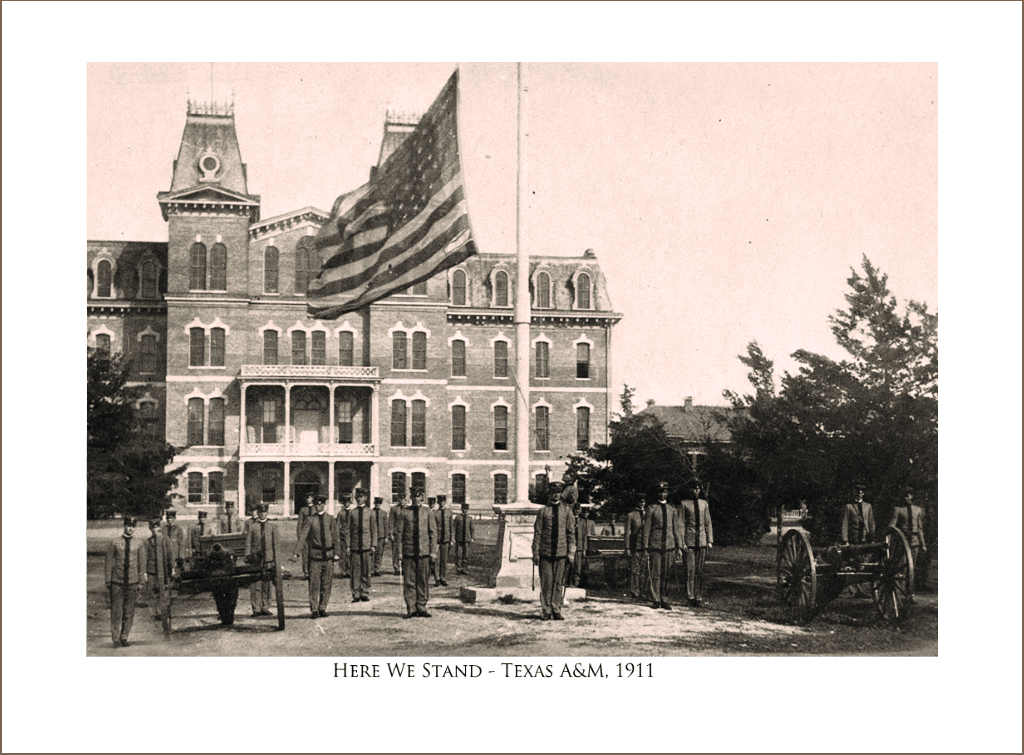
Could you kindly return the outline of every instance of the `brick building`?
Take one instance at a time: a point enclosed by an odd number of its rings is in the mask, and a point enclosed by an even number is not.
[[[231,109],[190,104],[169,190],[157,195],[168,229],[168,243],[88,241],[88,335],[90,347],[124,352],[131,358],[133,384],[143,386],[136,408],[150,430],[182,449],[173,463],[187,465],[178,490],[185,503],[185,516],[235,500],[247,506],[266,500],[275,516],[290,516],[306,492],[328,495],[331,507],[358,486],[390,501],[416,485],[485,511],[514,492],[515,404],[514,257],[482,254],[411,289],[329,322],[306,316],[305,288],[321,267],[313,239],[329,214],[312,206],[267,219],[260,217],[260,196],[249,194]],[[603,273],[590,250],[581,257],[531,257],[531,477],[560,474],[568,454],[605,439],[613,394],[610,382],[612,329],[621,316],[612,310]],[[412,120],[390,114],[385,124],[381,162],[411,129]]]

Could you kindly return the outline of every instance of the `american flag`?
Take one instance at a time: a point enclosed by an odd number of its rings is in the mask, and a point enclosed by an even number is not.
[[[380,167],[371,182],[336,199],[330,219],[319,231],[315,244],[325,264],[307,290],[307,310],[312,318],[332,319],[407,288],[465,260],[477,252],[470,227],[457,140],[457,107],[458,75],[457,69],[418,125]]]

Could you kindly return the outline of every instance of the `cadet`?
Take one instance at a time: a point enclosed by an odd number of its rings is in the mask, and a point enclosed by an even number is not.
[[[436,569],[436,580],[433,586],[448,586],[446,579],[446,571],[450,548],[454,543],[454,529],[452,512],[446,508],[447,498],[446,494],[437,496],[438,509],[433,512],[435,516],[438,542],[438,561]]]
[[[161,517],[157,515],[149,519],[150,536],[146,541],[146,583],[149,587],[149,594],[148,598],[153,619],[160,621],[169,614],[170,602],[170,587],[172,579],[177,576],[177,572],[173,555],[173,547],[161,530]]]
[[[875,522],[872,505],[864,500],[865,484],[859,483],[855,485],[856,494],[855,501],[846,505],[844,509],[841,528],[841,541],[843,545],[873,542],[875,533]]]
[[[350,513],[347,524],[341,535],[341,540],[347,557],[350,562],[352,602],[370,601],[371,577],[378,533],[376,526],[376,517],[368,507],[368,491],[359,487],[355,492],[356,508]]]
[[[305,541],[300,537],[307,518],[313,514],[315,494],[309,493],[297,513],[297,518],[296,535],[299,551],[293,556],[293,560],[297,559],[301,561],[303,577],[308,579],[309,575],[309,558],[308,547]]]
[[[924,527],[925,519],[922,507],[914,504],[914,489],[909,485],[905,485],[900,488],[904,499],[904,504],[895,508],[888,526],[898,528],[905,536],[911,549],[913,563],[915,570],[915,589],[919,589],[924,583],[924,562],[922,556],[927,549],[924,536]],[[910,597],[912,602],[916,602],[915,597],[912,593]]]
[[[190,531],[190,541],[191,551],[193,559],[199,558],[202,552],[200,538],[210,535],[216,534],[216,527],[207,522],[208,515],[206,511],[199,511],[197,523],[193,525]]]
[[[262,502],[256,506],[256,518],[248,524],[245,541],[245,559],[247,563],[262,566],[265,571],[274,572],[278,561],[279,536],[276,523],[268,520],[268,503]],[[273,580],[259,580],[250,585],[250,594],[253,617],[273,615],[268,607],[270,603],[270,588]]]
[[[579,586],[583,575],[587,544],[587,539],[591,536],[596,535],[596,522],[590,519],[591,509],[581,509],[579,516],[576,520],[576,546],[572,569],[572,586]]]
[[[401,574],[401,542],[396,536],[397,521],[402,508],[402,501],[400,497],[394,496],[388,515],[387,538],[391,543],[393,574],[397,575]]]
[[[376,547],[373,566],[373,576],[380,576],[386,542],[389,538],[388,528],[389,524],[389,514],[382,509],[383,497],[374,497],[373,516],[376,525],[377,533]]]
[[[334,563],[340,560],[341,545],[339,539],[339,526],[332,515],[325,512],[326,496],[316,496],[315,501],[315,512],[306,520],[299,541],[305,543],[309,554],[309,601],[311,618],[328,617],[327,610],[332,590]]]
[[[170,542],[172,547],[172,557],[179,570],[183,567],[184,560],[188,558],[187,539],[185,528],[176,522],[176,509],[170,508],[165,512],[166,522],[163,527],[164,534]]]
[[[243,531],[243,522],[236,510],[236,505],[234,501],[227,500],[224,505],[224,513],[219,516],[217,524],[219,532],[225,534],[231,534]]]
[[[713,546],[713,531],[708,502],[700,497],[700,485],[695,482],[692,489],[692,498],[682,501],[683,531],[684,529],[683,549],[686,555],[687,576],[686,581],[688,602],[692,606],[700,608],[703,604],[703,576],[706,554]]]
[[[111,634],[114,647],[127,647],[134,617],[138,593],[142,585],[146,583],[146,552],[143,539],[133,537],[137,521],[135,516],[124,516],[123,521],[123,534],[111,540],[107,545],[105,563],[105,582],[110,599],[111,615]]]
[[[338,529],[339,547],[343,547],[341,543],[342,533],[347,532],[349,524],[349,518],[352,512],[352,495],[341,497],[340,504],[340,509],[335,517],[336,525]],[[349,558],[339,559],[340,571],[339,577],[343,579],[349,579],[351,575],[351,566]]]
[[[641,553],[649,554],[650,586],[652,597],[652,608],[672,609],[667,600],[668,581],[673,563],[681,555],[683,540],[680,524],[675,508],[668,504],[668,484],[662,481],[658,484],[657,502],[647,508],[641,539]]]
[[[576,549],[576,534],[575,521],[571,508],[560,504],[560,491],[557,485],[551,485],[547,505],[539,511],[535,519],[532,552],[534,565],[539,567],[541,586],[541,620],[563,620],[561,610],[564,600],[564,576],[567,562],[574,557]]]
[[[424,492],[418,489],[412,493],[412,506],[400,510],[396,524],[395,537],[401,545],[402,553],[403,594],[407,610],[405,615],[406,619],[416,616],[430,618],[430,613],[426,610],[429,597],[429,578],[430,566],[437,554],[436,520],[424,503]]]
[[[435,523],[435,531],[437,526],[436,507],[436,497],[428,497],[426,500],[429,512]],[[431,559],[430,564],[429,579],[434,580],[434,585],[438,586],[437,573],[437,566],[435,560]]]
[[[455,547],[455,562],[457,574],[467,574],[467,567],[469,547],[470,543],[474,542],[474,521],[469,515],[469,503],[464,501],[461,505],[461,513],[454,519]]]
[[[640,544],[643,526],[646,497],[642,492],[638,496],[634,507],[627,516],[624,533],[625,549],[626,554],[629,559],[630,581],[630,597],[634,600],[639,600],[641,596],[641,578],[642,564]]]

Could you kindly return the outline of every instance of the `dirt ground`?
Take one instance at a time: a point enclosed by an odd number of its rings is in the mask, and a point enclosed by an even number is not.
[[[911,619],[900,629],[878,620],[872,601],[838,598],[805,627],[788,624],[775,596],[775,552],[773,548],[715,548],[706,565],[708,606],[698,610],[678,603],[678,585],[672,584],[675,605],[672,611],[654,610],[623,595],[622,569],[596,570],[590,576],[587,601],[573,601],[565,610],[565,622],[540,622],[539,604],[520,602],[463,603],[459,587],[485,584],[484,557],[491,545],[477,543],[468,576],[457,576],[449,566],[449,587],[431,588],[430,617],[405,620],[400,579],[389,569],[373,580],[372,601],[353,604],[347,579],[335,578],[328,618],[309,618],[308,583],[300,577],[284,581],[286,628],[278,632],[276,616],[251,618],[248,589],[241,589],[233,627],[220,625],[211,594],[176,595],[173,605],[173,634],[167,639],[145,606],[137,609],[130,647],[114,649],[111,644],[101,555],[106,528],[90,530],[87,566],[87,655],[92,656],[132,656],[423,657],[492,656],[498,657],[868,655],[938,655],[938,592],[921,593]],[[297,561],[286,561],[285,568],[300,573]]]

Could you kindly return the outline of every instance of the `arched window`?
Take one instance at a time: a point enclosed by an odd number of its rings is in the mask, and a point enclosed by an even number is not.
[[[426,447],[426,402],[423,400],[412,400],[411,425],[411,438],[410,445],[416,447]]]
[[[452,341],[451,363],[452,377],[466,377],[466,341],[456,339]]]
[[[402,370],[407,369],[407,334],[403,331],[395,331],[392,335],[393,366],[392,369],[397,370]]]
[[[291,365],[304,365],[307,363],[306,356],[306,332],[301,330],[296,330],[291,332],[291,342],[292,348]]]
[[[407,424],[406,413],[406,404],[404,400],[400,399],[396,399],[391,402],[391,446],[403,447],[407,445],[407,439],[406,428]]]
[[[189,367],[201,367],[205,365],[205,330],[200,327],[195,327],[190,329],[189,333],[190,339],[190,348]]]
[[[426,497],[427,491],[426,480],[426,476],[424,472],[413,472],[411,476],[412,482],[412,491],[420,490]]]
[[[188,472],[188,489],[187,502],[190,504],[202,504],[203,490],[203,475],[199,472]]]
[[[210,332],[210,366],[222,367],[225,366],[225,330],[222,328],[212,328]]]
[[[354,340],[352,331],[340,331],[338,335],[339,339],[339,366],[352,366],[354,363]]]
[[[225,400],[222,398],[212,398],[209,403],[209,416],[208,445],[213,446],[223,446],[225,443]]]
[[[112,295],[112,263],[108,260],[100,260],[97,265],[97,283],[96,294],[98,298],[110,298]]]
[[[158,295],[158,283],[159,269],[156,263],[151,260],[146,260],[141,267],[141,298],[148,299],[155,299]]]
[[[262,443],[275,443],[277,436],[277,414],[276,410],[277,404],[276,400],[272,399],[263,399],[261,403],[261,411]]]
[[[577,379],[589,379],[590,365],[590,345],[584,341],[577,344],[576,375]]]
[[[452,303],[457,306],[465,306],[467,302],[467,277],[465,271],[456,268],[452,276]]]
[[[499,378],[508,378],[508,343],[505,341],[494,341],[494,377]]]
[[[412,365],[412,369],[417,370],[425,370],[427,367],[426,363],[427,355],[427,340],[426,333],[422,331],[417,331],[413,333],[412,344],[412,354],[413,358]]]
[[[508,446],[508,408],[502,405],[494,406],[494,450],[507,450]]]
[[[326,333],[322,331],[313,331],[311,335],[311,364],[316,365],[326,365]]]
[[[157,370],[157,360],[156,339],[155,335],[148,334],[141,337],[141,357],[140,372],[144,374],[154,374]]]
[[[227,288],[227,254],[225,245],[222,243],[215,243],[210,251],[210,279],[209,289],[217,291],[225,291]]]
[[[264,292],[276,294],[279,293],[279,251],[277,247],[273,246],[269,246],[265,249],[264,256]]]
[[[110,360],[111,348],[111,339],[109,334],[100,333],[95,335],[96,354],[98,359],[105,361]]]
[[[459,507],[466,502],[466,475],[461,473],[452,474],[452,506]]]
[[[393,472],[391,476],[392,503],[396,504],[406,499],[406,476],[404,472]]]
[[[509,306],[509,280],[508,273],[504,271],[498,271],[495,275],[495,306],[501,307],[505,307]]]
[[[549,344],[545,341],[537,341],[535,345],[535,354],[536,378],[546,378],[550,377],[549,364]]]
[[[278,365],[278,331],[267,329],[263,335],[263,365]]]
[[[451,417],[452,429],[452,450],[465,450],[466,446],[466,407],[458,404],[452,406],[452,413]]]
[[[591,296],[591,279],[588,273],[581,273],[577,278],[577,309],[592,309]]]
[[[139,403],[139,415],[141,432],[148,437],[156,437],[157,423],[156,418],[157,403],[154,401],[143,401]]]
[[[220,505],[223,501],[223,472],[210,472],[208,476],[208,503],[211,505]]]
[[[551,283],[550,274],[542,272],[537,275],[536,282],[536,306],[539,308],[551,308],[551,303],[550,293]]]
[[[338,438],[337,442],[341,444],[351,444],[353,441],[353,415],[352,408],[354,403],[348,398],[337,401],[336,411]]]
[[[494,504],[499,505],[505,505],[508,501],[508,475],[503,473],[494,474]]]
[[[576,414],[577,422],[577,450],[585,451],[590,447],[590,408],[583,406],[577,408]]]
[[[191,248],[190,263],[190,290],[206,290],[206,278],[207,250],[204,244],[200,242],[195,242]]]
[[[535,426],[536,450],[550,450],[549,445],[549,407],[545,406],[537,406],[535,412]]]
[[[202,398],[191,398],[188,402],[187,435],[187,443],[191,446],[202,446],[204,442],[204,402]]]
[[[316,251],[314,238],[310,236],[304,236],[298,242],[296,251],[295,274],[295,295],[305,295],[309,283],[320,271],[320,254]]]

